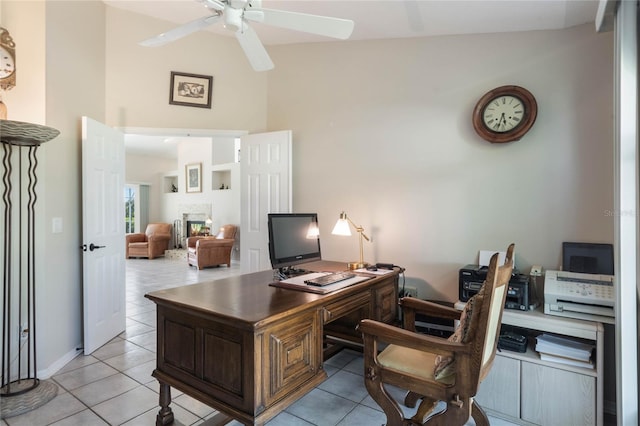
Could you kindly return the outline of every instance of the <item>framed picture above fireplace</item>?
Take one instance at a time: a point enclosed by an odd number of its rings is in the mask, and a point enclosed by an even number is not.
[[[202,163],[194,163],[192,164],[188,164],[185,166],[186,180],[186,193],[198,192],[202,192]]]

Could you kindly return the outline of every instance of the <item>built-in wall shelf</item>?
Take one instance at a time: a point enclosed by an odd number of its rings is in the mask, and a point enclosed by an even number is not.
[[[228,164],[222,164],[214,165],[211,167],[212,179],[211,177],[212,186],[211,190],[228,190],[232,189],[232,174],[233,162]]]
[[[164,175],[163,180],[163,193],[178,193],[178,172],[171,172]]]

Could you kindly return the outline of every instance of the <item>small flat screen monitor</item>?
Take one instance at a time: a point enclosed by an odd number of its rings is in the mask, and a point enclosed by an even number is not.
[[[278,269],[282,271],[295,265],[320,260],[321,256],[317,214],[313,213],[270,213],[268,217],[269,249],[270,258],[273,269]]]
[[[569,242],[563,242],[563,269],[570,272],[585,273],[608,275],[614,275],[614,261],[613,248],[612,244]]]

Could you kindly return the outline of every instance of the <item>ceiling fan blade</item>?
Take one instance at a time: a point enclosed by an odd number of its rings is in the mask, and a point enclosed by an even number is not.
[[[216,22],[220,19],[221,14],[217,14],[198,19],[185,24],[146,40],[139,42],[139,45],[147,47],[157,47],[179,39],[191,34],[208,26]]]
[[[200,2],[205,5],[205,7],[219,11],[223,11],[225,7],[225,5],[222,1],[218,0],[195,0]]]
[[[252,67],[256,71],[266,71],[274,68],[274,65],[262,43],[253,29],[245,23],[241,27],[235,34]]]
[[[266,24],[282,28],[321,35],[339,39],[347,39],[351,36],[354,26],[354,22],[350,20],[288,11],[269,9],[259,9],[255,11],[245,11],[245,18]]]

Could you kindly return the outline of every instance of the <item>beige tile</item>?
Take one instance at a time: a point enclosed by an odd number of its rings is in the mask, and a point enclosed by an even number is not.
[[[137,366],[151,360],[155,360],[156,357],[154,353],[142,348],[136,346],[136,349],[108,359],[104,360],[104,362],[120,371],[124,371]]]
[[[135,321],[131,321],[131,324],[127,323],[126,330],[118,336],[124,339],[127,339],[138,335],[147,333],[155,330],[155,328]]]
[[[199,417],[203,418],[211,414],[215,410],[209,406],[183,393],[182,395],[174,397],[171,404],[177,404],[193,413]]]
[[[71,361],[65,365],[65,366],[55,373],[57,375],[77,369],[100,361],[91,355],[86,355],[80,354]]]
[[[151,346],[155,346],[157,341],[157,334],[155,330],[128,338],[128,342],[129,341],[138,345],[142,347]]]
[[[112,367],[102,362],[98,362],[87,366],[83,367],[61,374],[53,376],[54,381],[55,381],[68,390],[72,390],[85,385],[117,373],[119,372]]]
[[[124,374],[119,373],[94,382],[71,391],[71,393],[87,406],[91,407],[139,386],[139,383]]]
[[[92,411],[87,409],[68,417],[62,420],[52,423],[51,426],[98,426],[109,425]]]
[[[44,426],[56,421],[63,419],[83,410],[86,408],[83,404],[72,395],[68,393],[63,393],[58,395],[46,404],[36,409],[21,415],[5,419],[8,425],[13,426]]]
[[[98,349],[91,354],[97,359],[104,360],[134,350],[138,348],[135,344],[124,339],[119,338],[116,340],[106,344]]]
[[[156,367],[156,360],[154,359],[152,360],[123,371],[123,373],[142,384],[146,384],[152,382],[157,382],[155,378],[151,375],[153,371]]]
[[[115,425],[120,425],[141,415],[155,407],[159,407],[158,402],[158,395],[144,386],[140,385],[132,390],[97,405],[92,408],[96,413],[110,424]]]
[[[174,421],[171,426],[184,426],[191,425],[201,420],[200,418],[188,411],[178,405],[171,404],[171,408],[174,415]],[[158,406],[135,418],[123,424],[123,426],[143,426],[154,425],[160,407]]]

